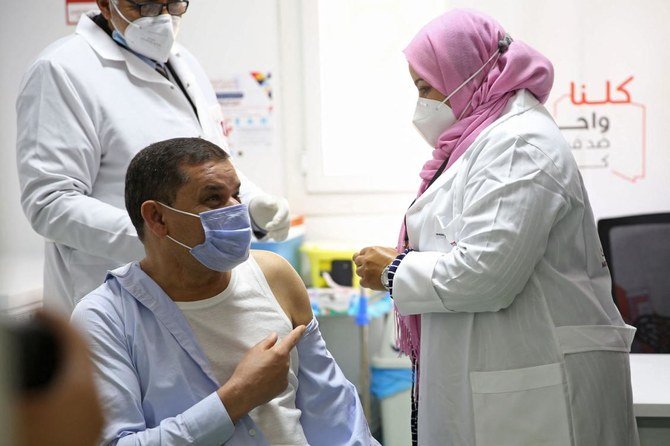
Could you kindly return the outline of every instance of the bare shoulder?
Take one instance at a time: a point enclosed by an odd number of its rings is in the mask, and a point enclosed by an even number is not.
[[[307,324],[312,320],[313,315],[307,291],[302,280],[291,264],[282,257],[273,252],[260,250],[252,250],[251,254],[263,273],[270,287],[278,302],[291,321],[294,327]]]

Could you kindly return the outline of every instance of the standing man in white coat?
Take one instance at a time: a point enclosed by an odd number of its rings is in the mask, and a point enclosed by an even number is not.
[[[578,446],[632,446],[638,444],[630,381],[629,351],[634,332],[620,317],[612,299],[610,276],[602,254],[591,207],[570,148],[543,104],[553,84],[552,64],[533,48],[512,39],[495,20],[478,13],[455,9],[424,26],[405,51],[413,81],[420,93],[414,123],[433,148],[433,158],[424,165],[419,196],[407,211],[398,248],[366,247],[353,257],[364,286],[390,290],[400,316],[400,347],[413,358],[419,390],[414,392],[414,443],[424,445],[475,446],[567,445]]]
[[[183,15],[187,10],[189,1],[136,2],[131,0],[97,0],[100,13],[93,12],[82,16],[73,35],[57,41],[43,51],[24,77],[17,102],[17,161],[22,193],[22,206],[34,229],[46,239],[44,282],[45,304],[70,313],[78,300],[102,283],[108,270],[143,257],[144,251],[124,207],[123,192],[125,171],[131,159],[142,148],[154,142],[175,137],[200,137],[226,148],[221,112],[211,85],[203,69],[190,53],[174,41]],[[289,225],[289,212],[286,200],[265,194],[242,174],[241,201],[248,204],[256,235],[282,240],[286,237]]]

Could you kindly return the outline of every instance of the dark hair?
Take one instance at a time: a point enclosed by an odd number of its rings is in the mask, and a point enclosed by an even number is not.
[[[141,212],[141,205],[148,200],[155,200],[172,205],[180,188],[188,181],[188,177],[181,169],[182,165],[194,166],[213,160],[225,161],[229,158],[228,154],[215,144],[200,138],[174,138],[149,145],[134,156],[130,163],[126,173],[125,186],[125,203],[127,211],[140,239],[144,241],[144,224]]]

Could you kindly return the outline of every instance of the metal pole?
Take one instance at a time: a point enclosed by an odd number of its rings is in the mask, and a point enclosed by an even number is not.
[[[368,300],[365,289],[361,288],[359,295],[359,307],[356,322],[359,326],[360,342],[360,359],[359,382],[359,386],[361,393],[361,401],[366,419],[370,422],[371,412],[370,407],[371,403],[370,390],[370,377],[369,354],[369,342],[368,338],[369,332],[369,319],[367,311]]]
[[[368,339],[369,325],[360,325],[360,348],[361,352],[360,361],[360,386],[362,394],[362,402],[364,413],[369,423],[371,414],[370,411],[371,400],[370,393],[370,374],[368,346]]]

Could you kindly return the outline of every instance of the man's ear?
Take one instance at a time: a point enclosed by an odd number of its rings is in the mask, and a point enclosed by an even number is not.
[[[114,0],[97,0],[97,3],[98,7],[102,14],[105,19],[106,19],[109,23],[111,14],[110,9],[111,6],[109,2]]]
[[[157,237],[162,238],[167,235],[167,226],[163,218],[163,210],[165,209],[154,200],[147,200],[141,204],[141,212],[144,222],[145,228]]]

